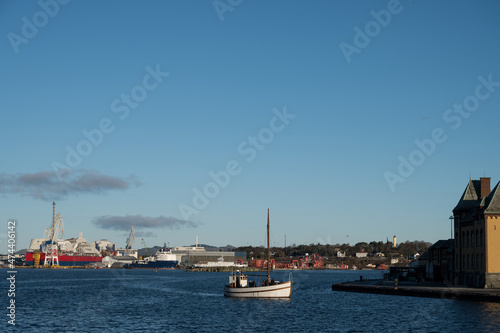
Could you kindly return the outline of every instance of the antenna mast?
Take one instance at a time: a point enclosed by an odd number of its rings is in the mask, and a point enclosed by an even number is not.
[[[284,253],[286,257],[286,233],[284,236]]]
[[[269,210],[268,208],[267,217],[267,263],[268,261],[267,270],[267,280],[270,281],[270,272],[271,268],[270,257],[270,244],[269,235],[270,229],[269,214]]]

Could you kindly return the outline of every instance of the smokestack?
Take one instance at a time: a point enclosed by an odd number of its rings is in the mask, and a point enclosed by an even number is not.
[[[56,222],[55,221],[55,218],[56,204],[57,203],[53,202],[53,216],[52,223]]]
[[[480,197],[481,199],[488,196],[489,195],[491,191],[490,186],[490,177],[481,177],[480,180]]]

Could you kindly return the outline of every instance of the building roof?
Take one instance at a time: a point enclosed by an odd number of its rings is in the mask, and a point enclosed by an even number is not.
[[[460,211],[466,211],[473,215],[478,212],[474,210],[483,210],[484,213],[500,213],[500,188],[499,190],[500,181],[487,197],[481,198],[478,194],[481,190],[481,180],[470,180],[457,205],[453,210],[453,212]]]
[[[429,258],[429,253],[430,252],[426,251],[420,256],[419,256],[418,260],[428,260]]]
[[[480,190],[480,180],[469,180],[469,182],[457,205],[452,211],[461,210],[468,210],[472,208],[478,204],[479,197],[477,194]]]
[[[485,208],[485,213],[500,213],[500,191],[499,189],[500,181],[491,192],[489,196],[486,198],[485,202],[486,210]]]
[[[138,258],[131,256],[108,256],[112,259],[117,260],[138,260]]]
[[[448,239],[446,240],[439,240],[428,248],[429,249],[444,249],[453,248],[454,243],[453,240],[454,239]]]

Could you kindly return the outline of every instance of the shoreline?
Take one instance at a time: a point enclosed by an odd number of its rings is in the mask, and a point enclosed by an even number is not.
[[[266,268],[260,268],[248,266],[244,267],[195,267],[191,268],[183,266],[185,267],[161,268],[156,268],[159,269],[179,269],[187,271],[207,271],[205,272],[224,271],[238,270],[245,271],[266,271]],[[155,269],[151,267],[135,267],[131,268],[119,267],[97,267],[75,266],[69,266],[47,267],[39,266],[41,267],[27,266],[15,266],[16,269],[20,268],[21,269]],[[273,271],[351,271],[349,272],[358,271],[381,271],[377,269],[359,269],[355,270],[351,269],[329,268],[296,268],[292,269],[286,268],[274,268]],[[0,269],[9,269],[11,268],[5,267],[0,267]]]

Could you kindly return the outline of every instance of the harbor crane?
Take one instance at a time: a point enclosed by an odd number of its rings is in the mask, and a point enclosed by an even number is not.
[[[63,221],[59,212],[56,216],[55,212],[55,208],[56,204],[53,201],[53,217],[51,226],[45,230],[44,238],[46,239],[45,248],[45,255],[44,266],[59,266],[58,252],[58,248],[57,241],[60,231],[64,237],[64,232]]]
[[[146,244],[143,238],[142,237],[141,241],[143,245],[145,250],[148,257],[150,257],[150,255]]]
[[[133,226],[132,225],[130,233],[126,241],[126,245],[125,250],[126,248],[126,252],[128,255],[131,251],[129,250],[132,250],[132,245],[135,241],[135,231]]]

